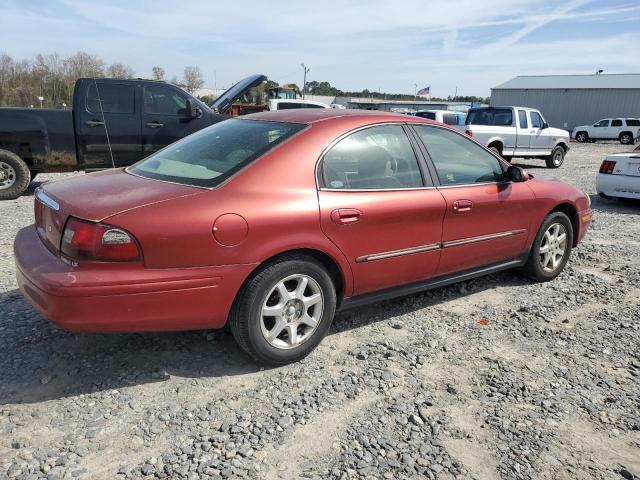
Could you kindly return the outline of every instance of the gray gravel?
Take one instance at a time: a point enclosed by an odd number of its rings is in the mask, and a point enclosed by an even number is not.
[[[11,243],[18,229],[32,222],[32,195],[0,204],[0,448],[0,479],[110,478],[279,478],[606,479],[635,479],[640,473],[640,203],[593,199],[595,221],[584,243],[575,251],[565,273],[549,284],[532,284],[515,273],[507,272],[341,314],[319,349],[299,364],[265,370],[244,355],[225,331],[157,334],[102,335],[70,334],[54,329],[30,308],[16,289]],[[542,162],[516,162],[535,173],[560,177],[595,195],[595,173],[604,154],[628,149],[612,142],[574,146],[559,170],[542,169]]]

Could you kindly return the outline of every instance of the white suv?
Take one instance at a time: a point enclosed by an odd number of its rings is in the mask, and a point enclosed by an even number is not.
[[[623,144],[633,144],[640,136],[640,119],[632,118],[607,118],[599,121],[592,125],[586,125],[575,127],[572,132],[572,138],[581,143],[588,142],[594,142],[597,140],[618,140]]]

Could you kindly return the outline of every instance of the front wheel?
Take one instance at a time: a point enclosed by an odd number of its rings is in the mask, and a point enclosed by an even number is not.
[[[563,164],[566,152],[562,146],[556,146],[548,157],[545,158],[546,166],[549,168],[559,168]]]
[[[572,224],[567,215],[561,212],[554,212],[547,217],[540,228],[532,246],[527,262],[524,267],[525,274],[534,280],[542,282],[551,280],[557,277],[564,268],[569,258],[572,249],[574,232]]]
[[[313,258],[302,255],[293,255],[284,258],[276,263],[266,266],[251,277],[243,287],[237,298],[229,318],[229,325],[234,337],[241,347],[255,359],[261,362],[271,364],[284,364],[300,360],[310,353],[320,342],[329,330],[335,313],[336,303],[336,291],[331,278],[326,269]]]

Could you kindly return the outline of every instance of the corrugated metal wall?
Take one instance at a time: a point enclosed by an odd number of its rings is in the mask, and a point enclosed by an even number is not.
[[[571,130],[577,125],[592,124],[603,118],[618,117],[625,117],[640,118],[640,89],[550,89],[502,90],[492,89],[491,106],[518,106],[534,108],[540,110],[550,126]]]

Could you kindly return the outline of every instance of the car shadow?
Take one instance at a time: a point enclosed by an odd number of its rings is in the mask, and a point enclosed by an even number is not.
[[[636,215],[640,214],[640,200],[619,198],[605,199],[596,194],[590,195],[591,201],[591,208],[596,212],[600,211],[605,212],[627,215]]]
[[[0,293],[0,399],[0,405],[9,404],[33,403],[156,382],[161,382],[171,377],[194,378],[212,378],[251,374],[266,369],[243,352],[227,330],[128,334],[93,334],[65,332],[54,327],[29,305],[18,290]],[[337,334],[460,298],[469,294],[501,286],[527,284],[527,280],[513,272],[502,272],[450,286],[341,312],[337,314],[329,335]]]

